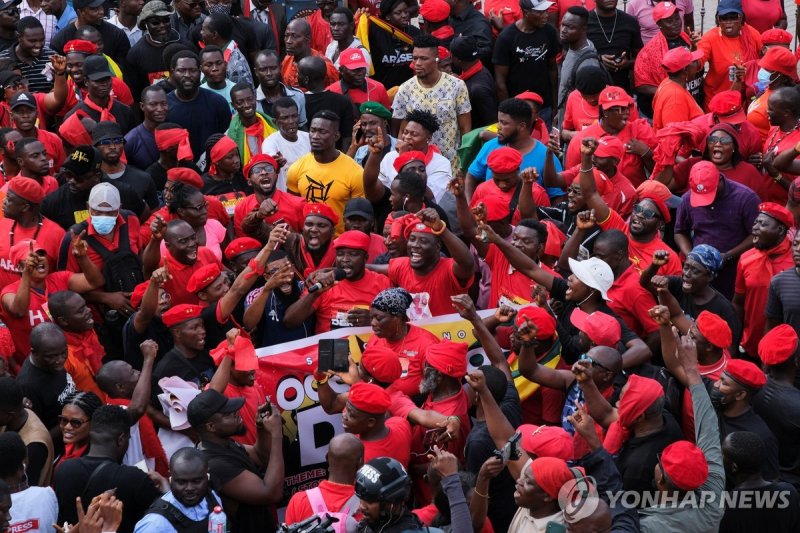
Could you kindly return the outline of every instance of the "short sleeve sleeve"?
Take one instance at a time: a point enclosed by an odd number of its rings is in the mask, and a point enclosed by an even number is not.
[[[457,116],[468,113],[472,110],[471,102],[470,101],[468,91],[466,85],[460,78],[457,82],[456,109]]]
[[[772,319],[783,319],[783,305],[778,291],[777,284],[777,277],[772,279],[769,287],[767,303],[765,309],[765,316]]]

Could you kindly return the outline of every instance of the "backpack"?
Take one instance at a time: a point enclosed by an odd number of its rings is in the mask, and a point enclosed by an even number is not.
[[[579,52],[572,69],[565,78],[567,82],[567,90],[564,95],[564,99],[558,102],[557,109],[561,110],[565,109],[567,99],[570,93],[575,89],[577,72],[585,60],[596,59],[600,67],[605,74],[605,78],[608,85],[613,85],[613,82],[604,65],[596,49],[588,46]],[[563,77],[565,74],[562,69],[561,76]]]
[[[204,533],[208,531],[208,516],[196,522],[185,515],[178,508],[161,498],[157,498],[148,509],[145,514],[157,514],[168,520],[175,530],[181,533]],[[206,500],[209,511],[209,515],[213,511],[214,507],[219,505],[210,492],[206,496]]]
[[[353,517],[359,506],[359,498],[355,494],[349,498],[338,512],[330,512],[327,508],[321,490],[317,487],[305,491],[311,508],[314,513],[324,519],[328,515],[339,520],[330,526],[335,533],[355,533],[358,523]]]

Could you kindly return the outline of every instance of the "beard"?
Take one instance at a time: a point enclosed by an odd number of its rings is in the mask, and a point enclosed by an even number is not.
[[[421,394],[427,395],[435,391],[440,383],[442,379],[441,374],[437,371],[433,371],[435,372],[426,373],[423,378],[420,384],[419,389]]]

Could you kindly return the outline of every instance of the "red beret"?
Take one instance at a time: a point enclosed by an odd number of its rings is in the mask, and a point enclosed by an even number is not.
[[[727,363],[724,372],[730,376],[734,380],[745,387],[754,390],[759,390],[766,384],[766,377],[762,369],[753,363],[742,359],[730,359]]]
[[[761,37],[763,45],[790,44],[792,40],[792,35],[785,30],[778,28],[770,28],[762,33]]]
[[[360,364],[367,372],[379,382],[389,384],[401,378],[402,373],[402,367],[397,353],[385,347],[379,346],[368,346],[363,353]]]
[[[348,401],[356,408],[368,414],[383,415],[388,410],[391,403],[391,399],[389,393],[384,389],[379,386],[372,383],[359,382],[352,385],[349,391]]]
[[[26,260],[30,253],[32,247],[34,253],[39,252],[47,252],[34,240],[24,240],[12,246],[9,252],[9,259],[14,266],[18,266],[22,262]]]
[[[324,203],[306,203],[303,209],[303,215],[304,219],[312,215],[322,217],[328,219],[334,226],[338,225],[340,219],[338,215],[331,207]]]
[[[194,294],[206,288],[210,285],[220,276],[221,272],[219,265],[216,263],[209,263],[199,268],[192,274],[187,283],[186,288],[189,292]]]
[[[537,328],[536,338],[539,340],[551,339],[555,335],[556,329],[556,321],[553,316],[541,307],[533,305],[529,305],[519,310],[515,318],[515,324],[518,328],[527,320],[533,322]]]
[[[505,146],[496,149],[491,152],[487,159],[487,164],[489,168],[493,173],[506,174],[519,171],[523,159],[521,154],[517,149]]]
[[[371,241],[370,236],[361,231],[355,230],[349,230],[351,231],[346,231],[339,236],[333,243],[334,249],[345,248],[359,250],[366,252],[368,252]]]
[[[162,321],[166,327],[171,328],[173,327],[194,319],[200,318],[202,309],[199,305],[185,304],[180,304],[171,308],[162,314]]]
[[[769,365],[777,365],[783,363],[796,353],[798,344],[798,336],[795,330],[787,324],[782,324],[768,331],[758,344],[758,354],[764,364]]]
[[[524,91],[513,98],[537,103],[542,106],[544,102],[542,97],[538,93],[531,91]]]
[[[467,353],[468,347],[466,343],[444,340],[436,344],[429,346],[426,353],[426,364],[438,370],[448,376],[456,378],[462,378],[467,373]]]
[[[535,482],[547,495],[554,499],[558,498],[558,493],[562,486],[569,481],[576,478],[565,461],[565,460],[554,457],[540,457],[532,461],[530,468]]]
[[[510,206],[508,200],[497,194],[486,196],[478,202],[484,204],[486,211],[486,218],[487,222],[493,222],[505,220],[510,213]]]
[[[33,179],[20,176],[18,176],[11,179],[8,184],[8,190],[24,200],[34,204],[40,204],[45,196],[44,191],[41,185]]]
[[[254,166],[259,164],[266,163],[271,164],[277,173],[279,166],[273,157],[267,154],[259,154],[252,157],[244,167],[243,170],[243,174],[246,178],[250,178],[250,172]]]
[[[256,239],[249,237],[241,237],[235,239],[228,244],[224,251],[225,258],[230,261],[237,256],[250,251],[260,251],[263,245]]]
[[[419,9],[419,13],[423,18],[426,21],[437,23],[446,20],[450,14],[450,5],[444,0],[426,0],[421,5]]]
[[[766,70],[773,72],[777,72],[786,76],[798,82],[797,65],[798,61],[794,54],[789,49],[781,47],[773,47],[768,49],[762,58],[758,62],[758,66]]]
[[[717,116],[721,122],[725,122],[731,124],[742,124],[747,118],[742,106],[742,99],[741,94],[737,91],[728,90],[716,94],[709,102],[708,107],[712,114]]]
[[[408,240],[411,233],[424,233],[434,235],[433,229],[422,222],[414,215],[409,215],[403,222],[404,226],[403,229],[403,236],[405,240]]]
[[[144,294],[149,286],[150,282],[149,280],[138,284],[134,289],[131,295],[130,300],[131,308],[138,309],[142,301]]]
[[[529,455],[533,457],[554,457],[567,461],[573,459],[574,453],[574,446],[572,436],[560,426],[554,426],[523,424],[517,430],[521,435],[520,446]]]
[[[732,342],[732,332],[730,327],[727,322],[718,315],[707,311],[702,311],[698,316],[696,320],[696,324],[699,331],[708,342],[716,347],[723,349],[729,348]]]
[[[673,196],[667,186],[660,182],[653,180],[646,180],[639,185],[636,190],[639,200],[649,199],[655,203],[661,214],[665,222],[669,223],[672,219],[666,201]]]
[[[681,490],[690,491],[698,488],[708,479],[708,464],[705,456],[700,448],[688,441],[682,440],[665,447],[661,456],[661,466],[665,474],[674,485]]]
[[[622,142],[619,138],[612,136],[605,136],[597,139],[598,146],[595,152],[595,157],[613,157],[620,161],[623,159],[625,152],[625,148]]]
[[[599,107],[602,109],[607,109],[618,106],[625,107],[631,106],[634,102],[631,96],[622,88],[614,86],[608,86],[601,91],[598,101]]]
[[[790,211],[784,206],[774,202],[764,202],[759,205],[759,212],[764,213],[787,227],[787,229],[794,227],[795,223],[794,218]]]
[[[75,52],[82,53],[89,55],[98,53],[97,45],[89,41],[85,40],[75,39],[66,42],[63,47],[64,55]]]
[[[201,176],[195,171],[191,169],[182,167],[176,167],[167,171],[167,181],[182,183],[196,188],[202,190],[204,185]]]
[[[442,46],[438,46],[437,53],[438,58],[441,62],[442,61],[450,57],[450,52],[446,47]]]
[[[396,172],[400,172],[403,167],[407,164],[413,161],[420,161],[424,163],[427,155],[420,151],[413,150],[402,153],[398,156],[393,163],[393,166]]]
[[[600,311],[596,311],[590,314],[583,311],[579,308],[575,308],[570,316],[570,322],[581,331],[585,333],[592,343],[599,346],[603,346],[615,348],[620,341],[621,337],[621,327],[617,319],[607,314]]]
[[[593,174],[597,191],[602,197],[610,193],[614,190],[614,186],[608,176],[596,168],[593,169]],[[580,172],[575,177],[572,183],[574,185],[580,186]]]

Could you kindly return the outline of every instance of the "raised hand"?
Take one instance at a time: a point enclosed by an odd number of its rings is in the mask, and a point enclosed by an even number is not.
[[[152,237],[157,240],[163,240],[167,225],[161,215],[156,215],[153,219],[150,224],[150,229]]]
[[[598,147],[598,143],[596,139],[592,137],[587,137],[582,140],[580,150],[582,155],[593,155]]]
[[[653,264],[660,267],[668,263],[670,255],[670,252],[667,250],[658,250],[654,252],[652,262]]]
[[[147,339],[139,345],[144,361],[151,360],[155,360],[157,355],[158,349],[158,345],[155,341],[151,339]]]
[[[165,266],[160,268],[156,269],[151,275],[150,281],[156,283],[159,287],[163,287],[163,285],[169,281],[173,277],[169,274],[167,266],[165,262]]]
[[[84,239],[86,235],[86,230],[82,230],[79,235],[71,231],[72,250],[72,254],[77,258],[86,256],[88,245]]]
[[[66,70],[66,56],[55,54],[50,57],[50,61],[54,71],[56,75],[63,75]]]
[[[465,319],[471,321],[479,319],[475,306],[471,298],[468,294],[461,294],[450,297],[453,306],[460,316]]]
[[[595,212],[593,209],[584,211],[578,213],[576,220],[576,228],[579,230],[589,230],[595,227],[597,223],[595,216]]]
[[[460,173],[448,183],[448,188],[456,198],[460,198],[465,196],[465,184],[463,176],[462,177]]]
[[[657,305],[648,310],[648,314],[655,322],[661,326],[671,326],[671,319],[669,310],[667,306],[661,305]]]
[[[514,308],[506,305],[501,305],[495,310],[494,317],[501,323],[505,323],[509,322],[513,319],[517,312]]]
[[[539,177],[537,169],[534,167],[530,167],[521,171],[519,175],[520,178],[525,185],[529,185],[535,182],[537,182]]]

